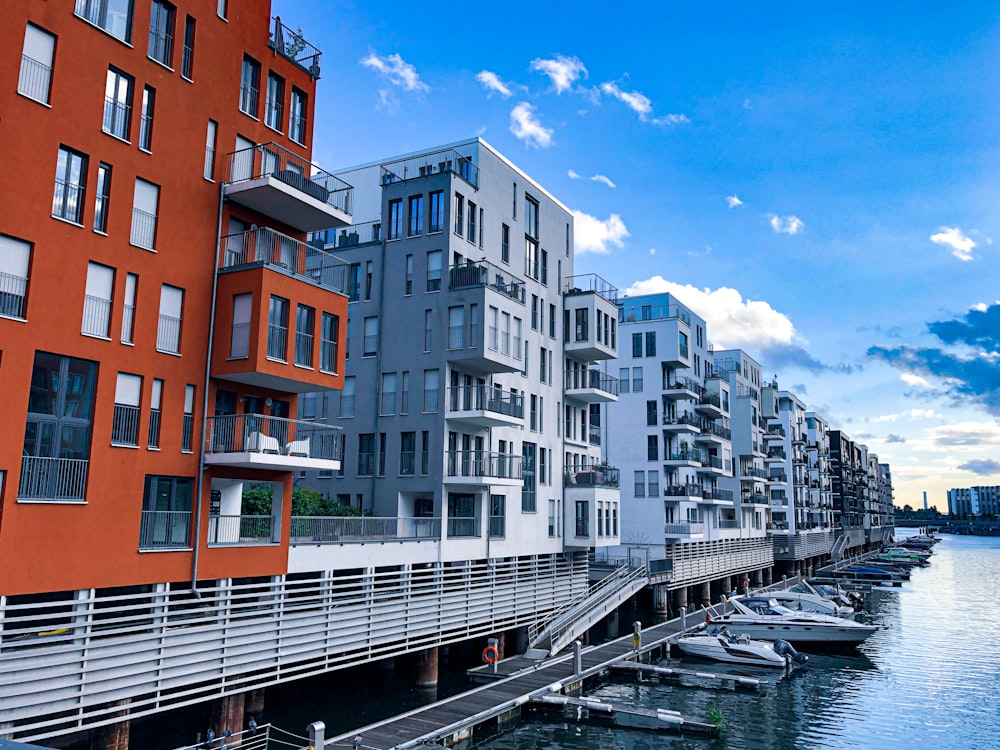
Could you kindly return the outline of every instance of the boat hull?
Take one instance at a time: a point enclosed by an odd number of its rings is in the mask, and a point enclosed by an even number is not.
[[[677,642],[679,649],[685,654],[716,661],[739,664],[778,667],[785,667],[785,659],[774,652],[773,647],[764,643],[723,643],[719,637],[706,635],[680,638]]]
[[[771,622],[728,616],[713,618],[713,624],[727,626],[731,631],[746,635],[753,639],[770,640],[782,639],[794,643],[827,644],[859,644],[879,630],[878,626],[871,626],[858,624],[854,626],[846,625],[807,624],[787,623],[779,621]]]

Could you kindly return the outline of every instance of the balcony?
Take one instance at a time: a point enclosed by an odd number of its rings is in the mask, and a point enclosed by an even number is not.
[[[488,288],[513,300],[523,305],[525,301],[525,282],[507,271],[484,260],[474,262],[470,261],[449,267],[449,278],[448,289],[452,290],[476,288]]]
[[[336,471],[340,469],[343,456],[343,438],[341,428],[313,422],[294,420],[256,414],[208,416],[205,452],[206,465],[278,471],[294,471],[305,470]]]
[[[305,71],[315,80],[320,79],[320,63],[322,52],[303,38],[301,33],[283,25],[279,17],[274,17],[269,41],[269,45],[273,50]]]
[[[383,187],[411,179],[424,178],[439,174],[452,174],[464,180],[474,188],[478,189],[479,170],[470,157],[464,156],[453,150],[447,149],[392,162],[381,164],[381,178]]]
[[[18,500],[61,501],[84,501],[89,460],[84,459],[63,458],[25,455],[22,459],[18,496]]]
[[[653,321],[660,320],[679,320],[689,326],[691,325],[690,313],[683,307],[676,305],[657,306],[642,304],[636,304],[631,300],[625,299],[619,309],[619,322]]]
[[[698,522],[690,522],[688,523],[667,523],[664,527],[664,533],[666,538],[683,539],[699,539],[704,536],[705,528],[705,524]]]
[[[718,443],[731,441],[731,432],[730,428],[719,425],[712,421],[704,420],[700,426],[701,434],[695,437],[695,441],[706,442],[713,442]]]
[[[716,393],[706,393],[702,394],[699,400],[694,407],[697,412],[710,419],[716,419],[724,416],[720,395]]]
[[[773,484],[782,484],[787,483],[788,479],[787,475],[783,473],[770,473],[767,478],[767,482]]]
[[[745,466],[740,468],[740,477],[741,481],[749,481],[764,480],[769,476],[766,470],[755,466]]]
[[[446,419],[484,428],[506,426],[522,426],[524,415],[524,395],[505,392],[501,388],[483,384],[475,384],[467,386],[455,386],[447,388]]]
[[[613,466],[598,464],[589,465],[585,464],[574,464],[564,468],[564,484],[567,488],[572,487],[596,487],[614,489],[618,489],[620,485],[620,472],[618,468]]]
[[[663,398],[670,400],[692,400],[699,399],[703,389],[701,385],[691,378],[685,377],[680,377],[664,385],[662,394]]]
[[[701,484],[695,483],[688,483],[677,485],[666,485],[664,488],[664,496],[674,498],[699,498],[703,498],[704,490]]]
[[[756,505],[767,505],[768,501],[767,496],[759,492],[753,492],[747,493],[741,493],[741,501],[743,504]]]
[[[291,544],[349,544],[382,543],[392,541],[434,541],[441,539],[441,518],[355,517],[327,517],[293,516],[291,520]]]
[[[221,272],[228,273],[253,268],[264,267],[343,295],[347,295],[349,263],[322,249],[295,239],[270,228],[258,228],[241,233],[224,236],[221,241],[222,252],[219,267]]]
[[[353,188],[338,178],[278,144],[271,142],[233,152],[227,155],[227,170],[228,180],[223,186],[224,197],[303,232],[309,232],[351,224]]]
[[[683,413],[679,415],[665,413],[662,419],[662,425],[665,431],[677,433],[683,433],[698,434],[701,430],[702,419],[695,414]]]
[[[564,311],[569,313],[568,326],[564,325],[564,351],[569,355],[586,362],[617,358],[617,289],[600,277],[593,274],[570,277],[564,283],[563,303]]]
[[[779,425],[771,425],[763,432],[762,436],[765,441],[782,440],[787,436],[783,426]]]
[[[280,540],[278,536],[278,520],[275,516],[257,515],[209,515],[209,521],[207,542],[208,546],[253,546],[277,544]]]
[[[672,452],[664,456],[663,462],[665,466],[678,467],[701,467],[702,457],[698,451],[684,450]]]
[[[191,511],[158,511],[142,510],[139,546],[140,550],[185,549],[190,547]]]
[[[768,450],[764,457],[765,463],[784,462],[787,458],[787,453],[782,449],[775,449],[773,448]]]
[[[733,503],[733,492],[729,490],[714,488],[705,488],[703,492],[702,499],[702,504],[729,505]]]
[[[720,476],[727,474],[731,468],[731,460],[713,456],[706,456],[701,459],[699,467],[695,467],[698,473]]]
[[[511,454],[472,450],[449,450],[446,454],[446,475],[443,479],[444,484],[450,486],[463,486],[477,488],[496,486],[521,487],[523,483],[522,464],[522,456]]]
[[[564,395],[586,403],[612,403],[618,401],[619,386],[618,379],[595,369],[574,369],[565,372],[565,388]]]

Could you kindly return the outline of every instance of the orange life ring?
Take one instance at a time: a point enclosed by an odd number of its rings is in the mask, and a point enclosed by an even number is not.
[[[484,663],[493,664],[499,660],[499,653],[497,647],[489,644],[483,651],[482,656]]]

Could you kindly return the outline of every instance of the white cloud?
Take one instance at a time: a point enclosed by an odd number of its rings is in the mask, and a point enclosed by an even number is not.
[[[745,98],[743,101],[742,105],[745,110],[752,110],[753,108],[751,101],[749,98]]]
[[[735,195],[726,196],[725,201],[726,199],[727,204],[730,209],[743,205],[743,201],[739,199],[737,195],[733,194]]]
[[[652,110],[652,104],[650,99],[641,93],[636,91],[630,92],[623,91],[613,82],[602,83],[600,88],[603,93],[611,96],[622,102],[639,115],[640,119],[645,120],[646,116],[650,114]]]
[[[687,115],[680,113],[671,113],[664,116],[658,117],[651,120],[651,123],[655,125],[665,125],[688,124],[691,122]]]
[[[966,235],[957,227],[951,227],[941,226],[936,234],[930,236],[929,238],[933,243],[947,247],[953,256],[962,261],[973,261],[972,250],[976,246],[976,242]]]
[[[872,419],[871,422],[895,422],[900,418],[923,419],[932,418],[941,416],[932,409],[924,409],[915,408],[896,414],[883,415]]]
[[[646,280],[636,282],[624,292],[628,296],[667,292],[694,310],[705,319],[717,348],[729,348],[738,347],[753,351],[758,351],[780,346],[784,347],[804,343],[788,317],[772,308],[767,302],[760,300],[744,300],[738,290],[727,287],[701,289],[690,285],[683,285],[668,281],[661,276],[655,276]]]
[[[606,176],[601,174],[595,174],[589,180],[597,182],[604,184],[612,189],[616,188],[616,184],[612,180]]]
[[[624,246],[623,240],[631,235],[621,218],[618,214],[612,213],[605,221],[581,211],[574,211],[574,244],[575,252],[580,254],[590,252],[601,254],[610,253],[609,244],[620,248]]]
[[[650,255],[655,255],[656,253],[656,249],[654,248],[650,248],[649,251]]]
[[[900,379],[908,385],[928,389],[935,389],[934,385],[924,378],[918,375],[904,372],[900,374]]]
[[[371,53],[360,61],[363,66],[376,71],[387,77],[391,83],[408,91],[428,91],[429,87],[421,81],[414,66],[404,61],[399,54],[394,53],[384,57],[380,57],[374,53]]]
[[[542,126],[535,116],[533,106],[526,102],[521,102],[514,107],[510,116],[510,131],[518,138],[530,146],[541,148],[546,148],[552,145],[553,130]]]
[[[568,178],[575,180],[579,180],[584,179],[583,176],[576,172],[572,168],[567,172]]]
[[[510,97],[513,93],[510,87],[506,84],[494,73],[488,70],[484,70],[476,75],[476,80],[482,84],[484,88],[491,93],[498,93],[504,98]]]
[[[551,80],[557,94],[572,88],[572,86],[581,76],[586,77],[588,72],[583,63],[577,58],[559,55],[552,59],[544,59],[540,58],[533,60],[530,64],[530,69],[544,73]]]
[[[782,233],[790,235],[796,235],[805,227],[804,222],[794,215],[790,215],[782,217],[772,214],[768,214],[769,222],[772,229],[777,233]]]

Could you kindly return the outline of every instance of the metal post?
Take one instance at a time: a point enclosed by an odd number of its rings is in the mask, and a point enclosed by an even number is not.
[[[307,730],[310,746],[313,748],[323,748],[325,741],[325,724],[321,721],[317,721],[308,725]]]
[[[686,623],[686,607],[682,605],[679,609],[680,625],[680,629],[683,633],[687,628]]]
[[[574,640],[573,646],[574,675],[577,676],[582,673],[582,645],[580,640]]]

